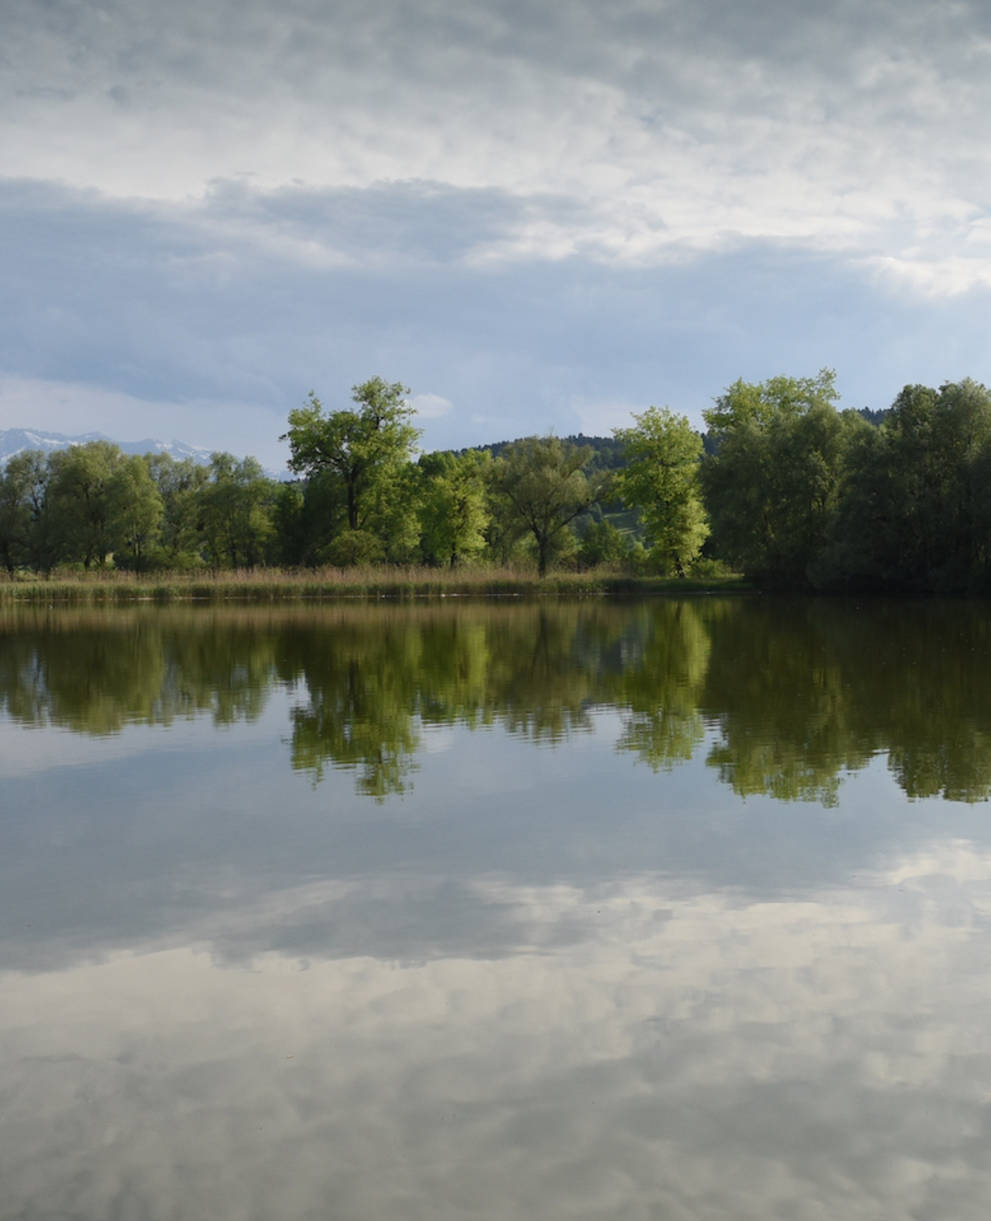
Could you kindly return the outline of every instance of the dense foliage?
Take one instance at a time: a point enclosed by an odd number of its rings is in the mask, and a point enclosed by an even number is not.
[[[50,454],[24,452],[11,459],[0,477],[0,563],[12,577],[20,571],[50,572],[56,567],[151,569],[231,569],[396,563],[450,568],[490,563],[535,568],[542,577],[552,565],[683,576],[720,562],[763,584],[792,588],[984,593],[991,589],[991,392],[971,379],[939,387],[906,386],[885,411],[839,411],[834,373],[825,369],[812,377],[733,383],[705,413],[705,435],[666,408],[649,407],[609,438],[530,437],[471,450],[416,455],[419,434],[404,386],[376,377],[353,388],[352,407],[327,412],[315,394],[289,416],[290,468],[299,478],[284,484],[267,476],[255,459],[215,452],[208,467],[162,455],[126,456],[111,442],[93,442]]]
[[[918,592],[986,592],[991,584],[991,393],[970,379],[940,387],[906,386],[874,427],[861,412],[836,410],[833,373],[826,371],[811,379],[777,378],[755,386],[736,382],[705,416],[717,444],[701,469],[715,552],[763,583],[814,589],[867,589]]]

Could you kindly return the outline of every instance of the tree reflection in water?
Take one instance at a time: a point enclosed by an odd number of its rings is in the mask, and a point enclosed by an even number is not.
[[[21,725],[63,727],[86,735],[114,734],[131,724],[161,725],[206,714],[218,725],[259,718],[275,683],[294,691],[289,737],[290,764],[320,782],[328,766],[353,771],[359,791],[379,800],[408,790],[425,728],[493,726],[545,746],[592,730],[595,709],[614,708],[622,721],[616,748],[656,770],[673,768],[706,748],[706,761],[735,793],[834,804],[842,778],[882,751],[906,795],[976,802],[991,794],[991,628],[979,605],[966,603],[740,598],[700,598],[621,602],[443,603],[412,607],[381,604],[312,608],[139,608],[123,610],[19,609],[0,615],[0,710]]]

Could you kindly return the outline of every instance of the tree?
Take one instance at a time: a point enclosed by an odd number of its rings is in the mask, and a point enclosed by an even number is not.
[[[809,584],[827,545],[845,477],[847,454],[859,431],[871,428],[856,412],[836,412],[835,374],[823,369],[815,378],[776,377],[758,385],[736,381],[704,416],[713,434],[715,449],[702,466],[703,486],[717,553],[755,577],[793,585]]]
[[[421,548],[428,562],[455,567],[459,561],[479,555],[486,546],[484,531],[490,519],[486,482],[491,460],[487,453],[469,450],[460,454],[441,452],[421,456],[418,467],[422,482],[420,502]]]
[[[988,490],[991,467],[991,392],[969,378],[957,383],[946,383],[937,390],[921,385],[905,385],[877,428],[852,455],[851,470],[838,533],[852,583],[877,587],[958,592],[987,588],[991,571],[991,497]]]
[[[47,512],[53,528],[54,540],[60,558],[82,562],[87,569],[95,562],[102,567],[122,541],[119,500],[113,493],[115,477],[125,458],[117,445],[104,441],[94,441],[56,452],[50,456]]]
[[[135,455],[122,459],[107,488],[111,511],[115,521],[119,544],[125,553],[123,558],[126,565],[139,571],[147,565],[148,557],[159,541],[159,532],[164,512],[163,499],[144,459]]]
[[[580,563],[588,568],[599,565],[620,564],[629,561],[632,549],[627,537],[608,519],[591,520],[582,536],[578,554]]]
[[[35,564],[41,557],[41,534],[47,487],[47,461],[42,451],[23,451],[10,458],[0,478],[0,559],[10,575],[22,564]]]
[[[234,568],[254,566],[265,561],[267,548],[274,535],[272,512],[275,495],[274,482],[266,477],[258,461],[251,457],[238,460],[228,453],[217,452],[211,455],[210,481],[200,489],[198,500],[205,541],[212,563],[217,567],[226,564]]]
[[[289,430],[280,438],[291,443],[290,468],[311,478],[321,477],[341,509],[345,528],[351,531],[371,531],[384,540],[400,534],[412,516],[405,498],[398,494],[405,468],[409,465],[419,431],[411,422],[415,413],[405,397],[410,391],[400,383],[386,383],[381,377],[375,377],[351,389],[356,408],[336,411],[325,415],[321,402],[311,390],[306,405],[289,413]]]
[[[157,552],[148,558],[156,565],[177,568],[195,567],[204,563],[201,553],[202,539],[199,494],[210,477],[209,469],[190,458],[177,460],[167,453],[145,454],[143,459],[162,499],[163,514],[160,526]]]
[[[702,453],[701,437],[692,428],[686,417],[674,415],[666,408],[649,407],[644,413],[634,414],[635,427],[614,430],[614,436],[624,444],[627,465],[616,478],[620,495],[626,503],[639,508],[654,552],[664,569],[673,568],[679,577],[684,577],[686,567],[696,558],[709,530],[702,501],[699,470]]]
[[[539,576],[544,577],[555,547],[559,546],[571,522],[597,499],[600,491],[599,481],[590,481],[582,470],[590,451],[563,442],[558,438],[534,436],[510,443],[493,467],[493,488],[500,501],[507,525],[521,534],[529,534],[536,548]]]

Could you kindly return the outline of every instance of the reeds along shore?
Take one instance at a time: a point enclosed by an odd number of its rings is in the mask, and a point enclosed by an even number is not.
[[[427,569],[420,567],[377,567],[341,569],[327,568],[303,571],[265,569],[144,575],[121,571],[55,572],[45,578],[24,574],[0,578],[0,604],[23,603],[68,604],[240,600],[267,601],[349,598],[406,598],[460,596],[577,596],[707,592],[742,588],[741,580],[735,577],[704,580],[631,577],[613,571],[559,572],[540,579],[536,574],[505,569]]]

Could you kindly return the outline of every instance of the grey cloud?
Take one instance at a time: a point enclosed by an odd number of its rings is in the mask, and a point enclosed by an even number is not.
[[[0,80],[10,95],[0,148],[8,172],[101,187],[111,195],[171,198],[181,214],[214,178],[244,173],[240,195],[227,183],[215,188],[198,210],[254,224],[268,242],[321,231],[314,210],[329,203],[328,222],[356,240],[371,258],[435,255],[447,241],[452,258],[470,250],[501,262],[537,254],[656,266],[686,249],[717,251],[736,233],[865,255],[940,259],[968,238],[990,182],[983,152],[989,94],[977,12],[961,4],[942,14],[923,4],[860,6],[838,0],[823,11],[800,6],[711,3],[527,6],[511,3],[456,7],[447,0],[411,7],[398,3],[272,6],[255,0],[236,6],[226,1],[212,6],[56,5],[37,13],[20,3],[10,24],[11,68]],[[319,199],[322,187],[372,188],[368,194]],[[991,257],[983,246],[969,251],[979,282]],[[311,190],[277,192],[295,179]],[[401,179],[401,190],[371,184]],[[368,229],[383,241],[372,254]],[[396,219],[400,196],[409,218]],[[467,209],[465,188],[478,192]]]
[[[74,88],[132,87],[150,108],[162,97],[192,87],[208,96],[278,96],[387,109],[397,98],[457,96],[462,108],[484,98],[500,104],[493,88],[530,92],[535,80],[555,73],[573,81],[593,80],[628,93],[641,102],[666,102],[676,111],[688,102],[712,104],[714,85],[721,96],[752,97],[758,104],[813,75],[820,85],[848,87],[865,65],[882,57],[908,68],[918,60],[981,82],[981,68],[966,53],[974,38],[989,28],[987,9],[975,3],[936,7],[921,2],[862,5],[840,0],[813,9],[779,0],[743,5],[731,1],[643,3],[632,0],[606,6],[590,0],[564,5],[531,5],[512,0],[468,7],[446,0],[410,6],[397,0],[327,5],[296,2],[275,6],[269,0],[221,1],[206,6],[188,1],[166,6],[122,0],[98,3],[40,5],[24,0],[14,4],[6,22],[13,78],[22,87],[69,76]]]
[[[836,366],[847,405],[886,406],[905,381],[936,382],[967,375],[989,381],[978,293],[928,310],[883,291],[859,267],[771,242],[736,242],[718,254],[698,255],[655,268],[611,268],[578,256],[553,262],[529,259],[478,267],[471,252],[516,225],[525,206],[553,215],[573,205],[549,197],[523,202],[496,191],[463,191],[426,183],[382,184],[368,191],[253,190],[244,183],[218,183],[204,203],[175,211],[29,183],[7,183],[0,191],[0,251],[5,269],[0,300],[8,324],[0,341],[0,365],[19,376],[82,382],[148,398],[239,400],[271,409],[273,438],[310,386],[331,400],[374,371],[451,400],[456,409],[428,425],[427,445],[465,445],[546,428],[567,434],[581,427],[578,406],[594,413],[596,403],[664,404],[695,417],[729,381]],[[498,420],[498,425],[472,423],[476,415]],[[230,437],[229,449],[245,448],[241,438]]]
[[[71,46],[74,61],[102,77],[113,70],[142,77],[151,85],[168,78],[234,83],[249,63],[266,61],[304,93],[334,87],[331,68],[348,67],[352,76],[387,85],[376,73],[387,69],[396,78],[427,78],[439,86],[486,62],[528,62],[542,69],[619,83],[633,79],[661,90],[666,82],[648,77],[649,63],[685,55],[776,64],[783,73],[814,65],[833,79],[843,76],[850,61],[835,54],[840,48],[858,57],[871,47],[897,58],[910,53],[932,60],[951,53],[960,66],[962,46],[991,27],[985,6],[973,3],[944,6],[887,0],[869,6],[838,0],[812,8],[778,0],[741,5],[733,0],[646,2],[626,0],[604,7],[595,0],[536,6],[515,0],[468,6],[440,0],[410,6],[401,0],[377,0],[371,4],[339,0],[333,6],[296,0],[276,6],[269,0],[215,0],[208,7],[183,0],[167,7],[133,0],[47,4],[17,0],[7,7],[7,43],[26,59],[58,43]],[[326,66],[312,78],[294,77],[301,63]],[[274,79],[242,78],[243,89],[271,87]]]
[[[554,210],[571,207],[567,199],[526,201],[495,189],[457,189],[435,182],[376,183],[366,188],[322,189],[289,187],[269,192],[254,191],[246,183],[228,180],[214,183],[203,204],[203,217],[219,227],[234,221],[315,244],[357,265],[376,266],[417,263],[443,263],[456,261],[504,235],[520,222],[527,206],[541,206]]]

